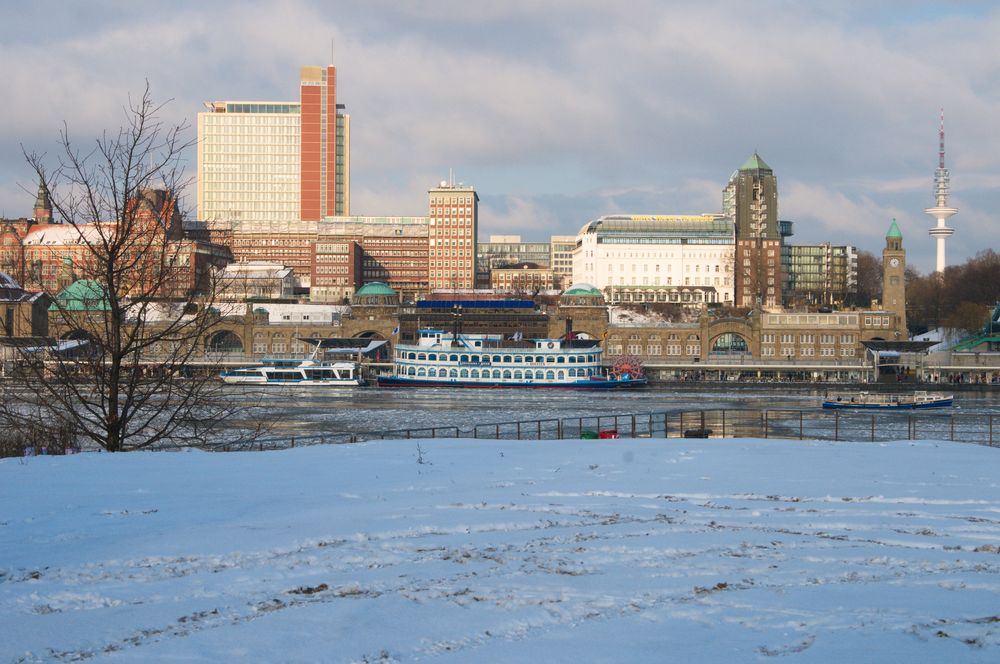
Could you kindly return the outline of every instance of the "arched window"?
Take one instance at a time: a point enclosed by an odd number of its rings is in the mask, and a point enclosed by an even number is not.
[[[223,330],[210,337],[206,345],[206,350],[215,353],[243,353],[243,347],[242,343],[237,335],[230,331]]]
[[[545,377],[548,380],[554,380],[554,372],[550,370],[546,372]]]
[[[560,381],[561,380],[565,379],[566,375],[564,370],[559,370],[557,373],[557,377]]]
[[[429,361],[436,361],[437,359],[437,354],[433,353],[431,353],[427,356]]]
[[[418,354],[418,360],[426,360],[426,354],[422,353]]]
[[[457,375],[457,370],[453,368],[449,372],[449,377],[453,378],[457,378],[458,374]]]
[[[464,368],[460,370],[460,377],[464,378],[468,378],[469,376],[469,370]]]
[[[478,369],[473,369],[471,372],[471,378],[478,378],[480,377],[480,373]]]
[[[744,355],[749,353],[747,344],[745,339],[739,335],[734,333],[724,333],[717,338],[713,343],[711,350],[711,354],[724,355]]]
[[[511,363],[512,361],[512,357],[509,355],[504,355],[503,358],[503,362],[506,363]]]
[[[512,374],[510,370],[509,369],[503,371],[503,378],[506,379],[510,379]]]
[[[461,355],[460,360],[460,362],[464,363],[468,363],[469,361],[469,356],[467,355]]]
[[[501,356],[499,355],[493,355],[492,358],[492,362],[495,363],[500,363],[501,361]]]
[[[565,363],[565,358],[562,356],[558,356],[556,361],[561,364],[564,363]]]
[[[523,374],[521,370],[515,370],[513,374],[513,378],[517,380],[519,380],[523,379]]]
[[[420,376],[426,376],[426,370],[424,367],[420,367],[417,371],[417,375]]]
[[[457,362],[458,360],[458,356],[457,354],[453,354],[449,356],[449,360],[453,362]]]
[[[410,366],[407,369],[407,375],[413,376],[416,373],[415,368],[416,367]]]
[[[501,373],[499,369],[495,369],[494,371],[493,369],[493,378],[496,379],[500,379],[501,377]]]
[[[437,375],[437,369],[431,367],[428,371],[428,376],[431,377],[436,377]]]

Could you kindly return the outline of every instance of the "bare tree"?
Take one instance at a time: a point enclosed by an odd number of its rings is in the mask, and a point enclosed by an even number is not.
[[[858,251],[857,286],[856,292],[849,294],[845,300],[846,304],[861,307],[871,306],[872,300],[881,298],[882,284],[882,270],[881,259],[873,253],[865,251]]]
[[[944,321],[944,325],[949,328],[958,331],[964,335],[973,335],[983,330],[990,318],[991,308],[974,302],[965,301],[958,303]]]
[[[184,154],[193,144],[185,124],[171,125],[160,118],[164,106],[153,102],[148,84],[140,98],[128,101],[121,128],[101,135],[93,145],[80,149],[64,126],[52,169],[43,154],[25,152],[27,160],[50,192],[54,216],[61,222],[65,248],[60,285],[74,284],[55,298],[49,315],[50,334],[63,339],[42,352],[37,349],[22,351],[20,397],[0,404],[0,422],[9,426],[47,426],[55,431],[71,429],[79,439],[112,452],[163,446],[201,443],[237,409],[219,391],[221,386],[211,365],[193,373],[194,360],[205,361],[207,342],[221,319],[213,305],[217,284],[211,271],[197,272],[191,243],[184,238],[179,207],[187,181],[183,170]]]

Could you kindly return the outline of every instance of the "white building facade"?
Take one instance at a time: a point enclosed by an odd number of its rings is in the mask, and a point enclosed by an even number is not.
[[[209,105],[211,111],[198,114],[197,177],[197,218],[210,222],[225,222],[244,228],[276,222],[294,222],[300,220],[300,105],[296,103],[240,102],[215,102]]]
[[[691,306],[707,303],[733,304],[734,225],[732,220],[718,215],[612,215],[602,217],[583,226],[577,236],[573,259],[573,282],[593,284],[603,292],[608,303],[674,303]]]

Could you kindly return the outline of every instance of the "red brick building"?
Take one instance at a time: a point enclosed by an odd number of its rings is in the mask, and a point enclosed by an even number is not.
[[[8,273],[27,288],[56,293],[77,279],[92,275],[96,267],[97,257],[92,246],[100,246],[103,237],[110,237],[116,230],[115,223],[81,224],[53,223],[52,210],[47,191],[40,186],[33,219],[0,220],[0,271]],[[143,193],[143,200],[134,203],[141,208],[135,214],[136,237],[142,239],[131,249],[142,254],[151,261],[164,261],[158,265],[153,262],[138,262],[130,275],[136,280],[135,289],[141,289],[165,269],[170,271],[170,278],[162,290],[162,296],[180,296],[193,290],[201,290],[209,287],[212,268],[221,268],[232,259],[228,248],[203,241],[185,238],[176,204],[170,193],[162,190],[152,190]]]

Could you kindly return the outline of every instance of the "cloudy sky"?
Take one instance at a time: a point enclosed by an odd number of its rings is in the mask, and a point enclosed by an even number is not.
[[[955,235],[949,240],[949,263],[960,262],[997,242],[1000,217],[1000,5],[990,2],[798,2],[783,0],[746,2],[432,1],[141,2],[91,0],[87,2],[4,2],[0,8],[0,59],[3,63],[0,147],[0,217],[29,215],[35,185],[20,150],[52,152],[63,121],[81,140],[120,123],[122,104],[148,80],[157,99],[171,99],[167,119],[192,123],[206,100],[298,100],[298,66],[337,64],[340,96],[352,117],[352,213],[425,215],[426,190],[454,169],[456,180],[475,185],[481,197],[481,239],[500,232],[535,239],[576,232],[583,223],[604,213],[717,213],[726,179],[756,149],[779,177],[779,216],[796,222],[793,242],[833,241],[880,252],[890,219],[897,218],[912,265],[923,273],[933,269],[932,221],[922,210],[932,204],[939,108],[946,108],[947,163],[952,173]]]

